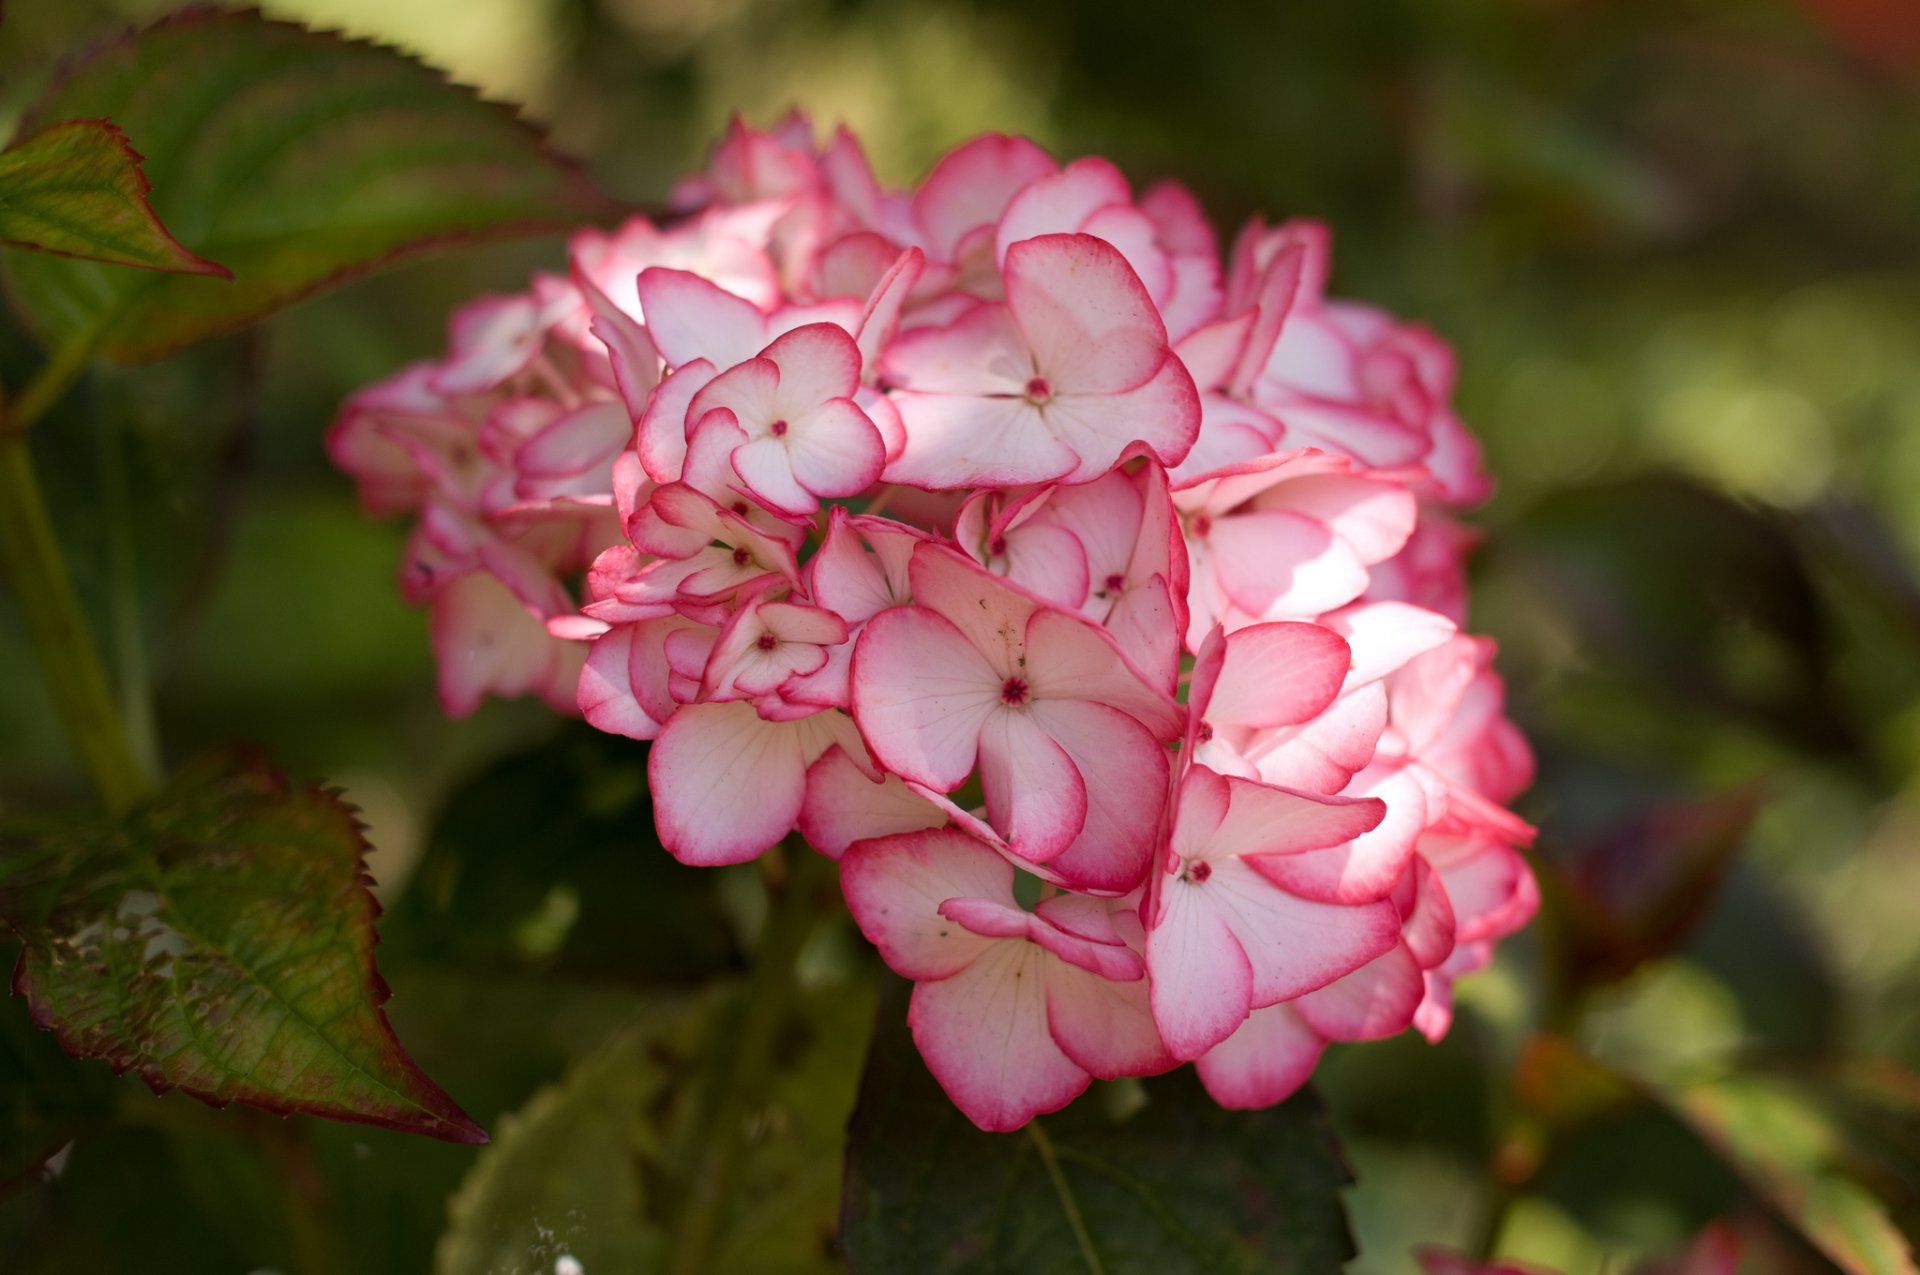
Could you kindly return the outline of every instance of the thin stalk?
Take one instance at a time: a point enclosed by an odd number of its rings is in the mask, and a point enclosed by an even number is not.
[[[777,887],[769,873],[769,888],[775,891],[745,986],[717,1020],[705,1048],[705,1081],[685,1148],[688,1167],[685,1191],[675,1227],[667,1275],[710,1275],[718,1234],[740,1173],[750,1114],[761,1102],[772,1067],[772,1049],[780,1028],[790,1012],[796,959],[822,913],[823,884],[831,879],[831,864],[793,837],[783,847],[792,869]]]
[[[1045,1170],[1065,1213],[1081,1255],[1091,1275],[1105,1275],[1105,1269],[1096,1249],[1075,1197],[1067,1185],[1051,1140],[1036,1118],[1026,1125],[1026,1131],[1038,1150]]]
[[[69,342],[53,352],[53,356],[25,386],[9,409],[0,413],[0,442],[25,434],[37,420],[60,401],[90,363],[95,343],[93,335],[89,333]]]
[[[0,406],[0,573],[10,584],[38,662],[74,748],[103,801],[114,811],[125,809],[152,789],[153,781],[132,750],[43,501],[24,435]]]
[[[151,775],[161,772],[159,739],[153,695],[153,684],[141,589],[141,577],[132,512],[132,495],[126,460],[125,427],[107,413],[95,411],[95,435],[101,487],[100,517],[104,520],[110,644],[123,722],[127,730],[129,745],[142,769]]]

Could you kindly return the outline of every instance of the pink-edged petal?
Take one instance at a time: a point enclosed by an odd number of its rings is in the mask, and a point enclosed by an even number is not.
[[[594,641],[577,687],[577,704],[586,721],[601,731],[644,740],[656,737],[663,725],[647,712],[635,693],[630,674],[630,661],[636,625],[623,625],[609,631]]]
[[[1233,1034],[1198,1058],[1195,1068],[1208,1092],[1223,1108],[1250,1111],[1275,1105],[1299,1090],[1309,1079],[1324,1048],[1325,1040],[1308,1025],[1293,1006],[1283,1004],[1254,1010]]]
[[[1227,636],[1224,660],[1204,714],[1213,724],[1268,728],[1301,723],[1321,714],[1338,695],[1351,663],[1348,642],[1327,628],[1305,622],[1279,622],[1246,627]]]
[[[1087,558],[1075,534],[1063,527],[1045,524],[1031,524],[1022,527],[1005,541],[1007,577],[1045,599],[1066,607],[1079,608],[1090,590]]]
[[[886,446],[872,419],[850,398],[829,399],[794,423],[783,440],[792,476],[800,486],[817,497],[834,498],[856,495],[875,484],[886,463]]]
[[[1303,515],[1277,510],[1239,514],[1214,521],[1209,537],[1213,568],[1224,591],[1236,606],[1254,617],[1269,619],[1317,615],[1355,600],[1365,589],[1369,578],[1364,565],[1324,524]]]
[[[1296,854],[1260,857],[1256,864],[1265,876],[1294,894],[1327,902],[1360,903],[1387,897],[1406,869],[1428,817],[1428,806],[1422,786],[1403,771],[1394,771],[1372,783],[1363,775],[1348,789],[1349,795],[1378,797],[1386,802],[1386,815],[1377,826],[1340,845]]]
[[[1014,853],[1039,863],[1061,854],[1079,835],[1089,813],[1089,791],[1073,761],[1030,715],[1017,709],[1002,709],[987,714],[978,731],[978,752],[981,783],[991,824],[1003,836]]]
[[[1131,190],[1124,176],[1108,161],[1094,156],[1074,161],[1059,172],[1037,179],[1025,187],[1007,206],[996,229],[996,255],[1003,262],[1008,248],[1014,243],[1045,234],[1080,230],[1085,222],[1108,205],[1131,206]]]
[[[1402,940],[1422,969],[1432,969],[1444,963],[1455,949],[1458,929],[1451,898],[1436,872],[1422,859],[1416,857],[1394,893],[1394,901],[1402,916]]]
[[[882,363],[882,378],[889,388],[923,394],[974,396],[1023,396],[1035,371],[1029,344],[1005,305],[975,304],[948,323],[924,326],[900,334],[887,350]]]
[[[1105,626],[1124,655],[1156,689],[1169,692],[1177,688],[1181,640],[1186,621],[1173,589],[1163,577],[1155,575],[1139,586],[1127,590],[1106,618]]]
[[[1310,792],[1338,793],[1373,760],[1387,719],[1387,697],[1379,683],[1371,683],[1341,696],[1330,708],[1307,724],[1278,733],[1272,747],[1263,747],[1248,757],[1263,782]]]
[[[811,514],[818,506],[818,497],[799,482],[793,471],[791,454],[781,439],[762,437],[734,448],[729,457],[732,468],[752,495],[771,508],[784,513],[800,515]]]
[[[468,717],[488,693],[510,698],[545,688],[552,679],[557,658],[581,659],[573,644],[549,636],[542,617],[492,574],[476,571],[457,576],[433,595],[431,619],[432,640],[437,660],[439,700],[448,717]]]
[[[1287,483],[1284,488],[1284,507],[1317,519],[1346,541],[1362,561],[1370,564],[1389,558],[1404,546],[1417,520],[1417,503],[1412,492],[1398,484],[1373,479],[1334,474],[1306,476]]]
[[[641,462],[648,476],[658,483],[671,483],[681,479],[689,432],[688,410],[695,397],[717,375],[715,365],[706,359],[694,359],[675,369],[652,392],[637,429],[636,442]]]
[[[1177,465],[1188,453],[1197,438],[1202,419],[1200,400],[1189,375],[1178,359],[1169,355],[1153,375],[1140,385],[1119,393],[1084,394],[1065,393],[1045,404],[1043,415],[1047,428],[1079,457],[1081,464],[1062,480],[1075,483],[1094,481],[1113,467],[1138,442],[1163,465]]]
[[[431,377],[431,387],[441,394],[477,394],[491,390],[522,371],[537,354],[544,337],[538,300],[530,295],[484,297],[466,305],[454,315],[449,325],[452,354]]]
[[[1199,898],[1197,889],[1187,880],[1176,878],[1163,881],[1158,922],[1148,931],[1146,949],[1152,1018],[1170,1052],[1180,1060],[1196,1059],[1234,1032],[1251,1010],[1254,984],[1252,966],[1235,935],[1209,901]]]
[[[1049,234],[1021,241],[1008,247],[1004,267],[1009,308],[1032,350],[1037,373],[1047,380],[1056,395],[1111,395],[1141,386],[1162,369],[1170,354],[1164,326],[1148,292],[1122,254],[1106,241],[1082,234]]]
[[[994,1133],[1019,1128],[1034,1116],[1062,1108],[1087,1087],[1091,1077],[1059,1048],[1049,1031],[1044,973],[1048,957],[1036,946],[1019,940],[998,940],[957,975],[916,986],[909,1007],[909,1027],[928,1067],[959,1109],[980,1128]]]
[[[812,404],[833,398],[852,396],[860,382],[861,356],[857,343],[845,328],[830,322],[808,323],[785,332],[760,352],[760,357],[771,361],[778,367],[781,401],[785,403]]]
[[[623,404],[610,402],[588,404],[561,417],[521,446],[515,459],[523,473],[543,477],[566,477],[606,465],[625,446],[634,429]]]
[[[1309,1025],[1329,1039],[1348,1041],[1378,1039],[1397,1034],[1410,1025],[1425,993],[1424,971],[1403,942],[1345,976],[1292,1002]]]
[[[1145,979],[1115,980],[1062,961],[1051,962],[1046,971],[1048,1024],[1055,1043],[1079,1066],[1101,1079],[1158,1074],[1178,1065],[1153,1024]]]
[[[893,340],[899,325],[901,311],[913,287],[919,280],[925,268],[925,258],[920,249],[909,247],[898,256],[874,284],[860,321],[857,338],[862,361],[862,375],[869,379],[877,374],[883,352]]]
[[[961,631],[1003,679],[1023,672],[1030,618],[1041,608],[1038,602],[994,576],[951,547],[925,541],[914,548],[908,572],[913,597],[920,606],[935,611]],[[1031,673],[1024,674],[1032,687]]]
[[[1202,859],[1215,863],[1245,855],[1285,854],[1340,845],[1379,825],[1385,814],[1385,804],[1379,800],[1323,796],[1284,789],[1242,778],[1218,776],[1197,764],[1183,777],[1173,833],[1173,851],[1184,859]]]
[[[1168,787],[1169,753],[1135,718],[1103,703],[1067,700],[1037,702],[1031,710],[1033,719],[1066,754],[1084,786],[1086,805],[1083,823],[1070,846],[1049,861],[1052,869],[1077,885],[1113,892],[1127,891],[1142,881],[1161,828]]]
[[[684,705],[666,724],[649,752],[649,785],[662,844],[680,861],[705,867],[747,861],[770,847],[794,826],[803,801],[807,761],[802,754],[802,723],[776,723],[763,720],[748,703],[733,702]]]
[[[670,366],[676,367],[702,358],[721,368],[731,367],[755,355],[766,343],[767,317],[751,302],[687,271],[655,266],[641,272],[637,285],[643,320],[657,348]]]
[[[838,746],[827,751],[808,771],[806,796],[798,821],[799,830],[812,847],[831,858],[839,858],[854,841],[940,827],[947,822],[946,814],[892,774],[875,781]]]
[[[1216,862],[1204,883],[1183,886],[1206,894],[1206,902],[1232,931],[1252,970],[1251,1006],[1263,1006],[1292,998],[1325,985],[1366,963],[1400,941],[1400,916],[1390,900],[1356,905],[1326,904],[1297,897],[1274,885],[1246,859]]]
[[[1055,171],[1058,166],[1044,150],[1027,138],[987,133],[949,152],[938,161],[913,197],[913,213],[925,236],[928,252],[937,260],[952,261],[963,237],[969,232],[996,223],[1016,193],[1031,182]]]
[[[1350,644],[1353,668],[1347,686],[1357,687],[1393,672],[1418,656],[1442,646],[1458,632],[1458,625],[1448,618],[1427,609],[1400,602],[1369,602],[1347,607],[1323,617],[1319,622],[1344,636]]]
[[[852,677],[852,710],[870,749],[883,766],[903,777],[945,792],[957,787],[971,774],[983,726],[1001,702],[1003,679],[959,630],[939,615],[917,606],[893,608],[874,616],[860,635],[854,654]]]
[[[914,979],[943,979],[961,971],[991,944],[940,914],[940,905],[951,898],[979,898],[1011,905],[1014,868],[997,852],[961,832],[929,829],[851,843],[840,859],[841,884],[855,922],[895,972]]]
[[[1055,437],[1046,426],[1040,410],[1023,397],[987,397],[895,391],[892,397],[906,433],[906,445],[881,475],[888,481],[934,491],[1052,481],[1076,472],[1084,465],[1081,455]]]
[[[1036,700],[1082,700],[1102,703],[1135,717],[1159,741],[1178,739],[1185,725],[1185,715],[1173,701],[1132,668],[1109,635],[1076,614],[1044,608],[1034,612],[1025,629],[1028,681]]]
[[[1522,855],[1507,846],[1485,842],[1478,853],[1436,869],[1448,897],[1457,925],[1456,942],[1465,944],[1503,937],[1522,927],[1537,911],[1539,896],[1537,884]],[[1422,854],[1426,854],[1427,841],[1422,842]]]

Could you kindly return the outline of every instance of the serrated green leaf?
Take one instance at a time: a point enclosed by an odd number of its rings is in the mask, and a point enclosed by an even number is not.
[[[60,831],[0,835],[0,914],[23,942],[13,990],[28,998],[35,1020],[75,1056],[105,1059],[118,1071],[134,1070],[158,1092],[176,1088],[215,1104],[237,1101],[274,1110],[364,1122],[461,1142],[484,1142],[485,1134],[407,1057],[380,1008],[388,993],[373,964],[375,904],[362,865],[367,845],[353,811],[327,790],[295,787],[262,766],[199,767],[124,821],[79,824]]]
[[[194,9],[106,46],[63,74],[27,125],[80,116],[109,116],[138,140],[156,178],[155,209],[174,232],[231,268],[234,282],[113,271],[86,262],[18,255],[8,263],[14,299],[33,329],[52,346],[88,341],[99,354],[123,362],[142,362],[250,321],[333,282],[437,245],[562,227],[608,214],[609,203],[508,109],[486,101],[394,51],[242,12]]]
[[[225,267],[196,256],[172,237],[150,206],[148,183],[140,168],[142,158],[113,123],[104,119],[76,119],[55,123],[0,153],[0,242],[60,255],[161,271],[231,277]]]
[[[841,1238],[855,1275],[970,1275],[1011,1271],[1094,1275],[1325,1275],[1354,1254],[1339,1193],[1351,1181],[1321,1106],[1309,1091],[1265,1112],[1226,1112],[1208,1098],[1189,1069],[1145,1082],[1146,1104],[1134,1112],[1093,1092],[1016,1134],[984,1134],[959,1114],[922,1063],[904,1026],[905,998],[898,986],[883,1006],[849,1137]]]

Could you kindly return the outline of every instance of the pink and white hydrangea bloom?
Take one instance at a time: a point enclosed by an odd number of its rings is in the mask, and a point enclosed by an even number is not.
[[[962,1111],[984,1128],[1009,1129],[1068,1102],[1096,1077],[1151,1074],[1191,1059],[1216,1099],[1237,1108],[1276,1102],[1306,1082],[1326,1042],[1448,1029],[1454,980],[1482,966],[1538,904],[1522,852],[1532,830],[1506,807],[1531,779],[1531,755],[1506,715],[1490,644],[1462,633],[1466,533],[1453,515],[1488,491],[1475,446],[1451,408],[1452,354],[1427,330],[1328,293],[1329,235],[1317,222],[1251,223],[1224,257],[1198,201],[1171,183],[1136,192],[1106,160],[1059,162],[1028,139],[989,134],[954,149],[914,189],[885,188],[846,129],[823,140],[797,115],[764,132],[734,123],[703,172],[676,189],[677,219],[575,234],[568,276],[539,275],[522,295],[479,299],[454,317],[446,353],[350,398],[327,441],[372,514],[414,516],[401,591],[430,610],[443,704],[465,714],[488,695],[537,694],[602,730],[643,742],[660,842],[688,864],[740,863],[795,832],[835,859],[855,921],[914,988],[910,1020],[922,1054]]]

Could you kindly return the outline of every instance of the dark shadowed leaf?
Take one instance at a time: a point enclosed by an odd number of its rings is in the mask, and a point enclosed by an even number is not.
[[[233,282],[110,271],[92,263],[22,256],[8,263],[14,298],[38,335],[54,346],[85,340],[106,357],[129,363],[149,359],[259,317],[327,284],[437,245],[560,227],[607,214],[608,204],[573,167],[547,152],[538,134],[501,105],[489,103],[396,52],[244,13],[194,9],[106,46],[66,71],[32,113],[28,127],[77,116],[109,116],[139,142],[156,183],[155,208],[172,231],[233,270]]]
[[[55,123],[0,153],[0,242],[66,256],[168,272],[229,276],[226,268],[196,256],[172,237],[153,211],[140,157],[117,127],[106,119],[77,119]]]
[[[905,989],[896,986],[883,1005],[849,1136],[841,1238],[854,1275],[954,1275],[1014,1271],[1084,1275],[1317,1275],[1337,1269],[1353,1252],[1339,1193],[1351,1179],[1317,1098],[1305,1093],[1262,1113],[1223,1111],[1207,1097],[1189,1068],[1145,1083],[1146,1104],[1131,1113],[1096,1091],[1016,1134],[984,1134],[959,1113],[925,1068],[904,1025]]]
[[[660,1270],[667,1256],[673,1192],[685,1189],[686,1166],[694,1162],[694,1098],[716,999],[673,997],[657,1001],[633,1023],[500,1123],[496,1142],[481,1153],[449,1206],[450,1223],[436,1250],[436,1275],[543,1275],[568,1255],[588,1272]],[[828,1275],[841,1268],[833,1250],[841,1145],[874,1001],[867,981],[858,979],[797,996],[777,1045],[769,1091],[750,1113],[752,1130],[730,1212],[716,1240],[711,1269],[757,1275]]]
[[[1643,963],[1676,952],[1691,939],[1715,903],[1728,868],[1742,848],[1763,801],[1756,791],[1741,792],[1650,805],[1573,849],[1564,862],[1545,860],[1539,868],[1547,890],[1553,896],[1561,922],[1554,936],[1569,984],[1598,985],[1622,978]]]
[[[0,834],[0,913],[23,942],[13,990],[28,998],[36,1023],[54,1032],[68,1052],[138,1072],[157,1092],[177,1088],[216,1104],[232,1101],[390,1127],[456,1141],[485,1141],[485,1134],[410,1061],[380,1010],[388,994],[372,963],[376,909],[361,863],[367,847],[353,811],[321,788],[296,788],[262,766],[196,768],[128,819],[30,835]]]
[[[684,1014],[660,1013],[644,1026],[636,1026],[574,1066],[561,1081],[543,1088],[520,1110],[499,1120],[497,1139],[480,1157],[448,1204],[449,1226],[437,1245],[434,1269],[438,1275],[486,1275],[554,1270],[557,1259],[569,1255],[590,1271],[644,1271],[656,1268],[666,1243],[661,1228],[649,1215],[640,1158],[659,1151],[653,1116],[673,1078],[657,1050],[657,1037],[676,1031]]]
[[[678,863],[657,844],[646,788],[646,746],[577,725],[564,728],[557,740],[489,766],[448,798],[420,863],[384,926],[394,954],[473,971],[538,969],[551,974],[650,982],[686,980],[740,963],[730,928],[716,900],[714,873]]]

